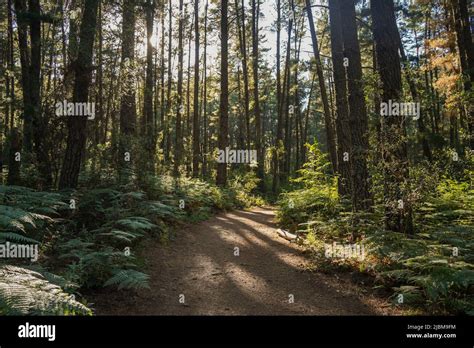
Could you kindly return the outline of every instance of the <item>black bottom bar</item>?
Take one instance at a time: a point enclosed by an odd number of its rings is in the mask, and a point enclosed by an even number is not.
[[[98,317],[0,317],[0,348],[6,348],[16,345],[48,345],[55,346],[67,344],[82,345],[119,345],[134,346],[148,344],[154,345],[183,344],[195,346],[201,344],[209,345],[254,344],[260,345],[289,344],[293,346],[299,344],[338,345],[351,346],[372,344],[381,345],[447,345],[451,346],[464,345],[472,347],[474,342],[474,320],[470,317],[209,317]],[[19,337],[19,333],[24,336],[28,328],[27,336],[43,333],[43,338]],[[55,325],[53,341],[52,328],[42,325]]]

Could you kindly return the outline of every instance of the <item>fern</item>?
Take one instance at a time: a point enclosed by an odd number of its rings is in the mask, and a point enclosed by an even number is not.
[[[21,209],[15,207],[11,207],[0,205],[0,228],[7,230],[12,230],[26,232],[27,227],[36,228],[35,220],[39,220],[42,219],[46,220],[50,220],[50,218],[46,216],[37,214],[30,213]]]
[[[70,281],[71,280],[66,279],[62,276],[52,273],[46,270],[40,265],[32,265],[27,267],[27,269],[40,273],[47,281],[62,288],[63,289],[68,293],[73,292],[79,288],[78,284],[75,283]]]
[[[426,172],[418,173],[416,167],[414,178],[423,177],[422,185],[413,182],[413,208],[416,234],[409,236],[384,229],[385,204],[383,194],[383,177],[374,177],[374,193],[375,203],[371,212],[362,214],[353,212],[343,199],[337,196],[336,187],[325,171],[326,160],[315,148],[310,151],[310,160],[300,172],[300,176],[296,181],[301,184],[295,191],[282,194],[279,202],[280,208],[277,216],[280,223],[289,229],[297,230],[303,228],[308,232],[304,243],[312,252],[315,260],[320,263],[322,268],[342,265],[333,260],[320,257],[323,243],[334,240],[364,242],[367,257],[362,261],[353,263],[345,262],[351,269],[372,274],[378,283],[395,290],[395,300],[397,295],[404,294],[405,303],[416,305],[425,305],[430,311],[448,313],[471,313],[474,306],[474,191],[468,183],[446,178],[438,180],[436,174],[433,181]],[[377,191],[377,179],[381,184]]]
[[[104,283],[104,286],[110,286],[112,285],[117,286],[118,289],[136,289],[149,288],[148,279],[149,281],[149,276],[141,272],[133,270],[119,270],[109,279]]]
[[[123,242],[127,244],[131,244],[135,239],[143,235],[141,234],[136,232],[134,233],[123,231],[117,229],[113,229],[109,232],[103,232],[98,234],[98,236],[109,238],[109,237],[119,242]]]
[[[178,186],[172,177],[154,177],[148,176],[146,180],[152,187],[142,192],[143,187],[130,182],[120,186],[54,193],[37,191],[19,186],[0,186],[0,243],[8,241],[18,243],[37,244],[41,242],[43,259],[35,267],[21,268],[5,268],[0,275],[0,314],[90,314],[90,309],[72,301],[72,306],[66,306],[72,299],[68,293],[81,289],[108,286],[114,286],[120,289],[139,289],[148,287],[149,276],[137,270],[137,257],[124,252],[124,247],[133,245],[148,237],[154,237],[157,232],[165,238],[169,227],[186,219],[205,218],[215,208],[225,208],[234,206],[236,194],[230,190],[222,190],[208,183],[192,179],[180,179]],[[60,276],[49,272],[42,268],[47,262],[49,269],[60,270]],[[186,202],[185,210],[177,206],[182,198]],[[76,201],[75,210],[68,207],[71,199]],[[252,190],[251,185],[244,190]]]
[[[35,213],[51,216],[58,216],[60,211],[70,208],[64,201],[64,197],[60,193],[38,192],[28,188],[17,186],[6,186],[0,185],[0,204],[4,204]]]
[[[81,303],[75,300],[73,296],[65,292],[57,285],[50,283],[44,276],[37,272],[23,268],[5,265],[0,267],[0,314],[7,315],[91,315],[93,311]]]
[[[127,217],[129,218],[119,220],[115,223],[118,225],[130,229],[134,231],[141,231],[150,230],[155,227],[157,226],[153,224],[146,218],[142,217]]]
[[[402,303],[412,304],[416,304],[420,303],[423,299],[423,293],[419,286],[404,285],[404,286],[397,287],[393,288],[395,291],[394,296],[392,297],[395,303],[399,303],[399,295],[403,295],[403,299]]]
[[[156,201],[151,202],[144,202],[141,207],[142,210],[148,214],[152,214],[160,218],[169,220],[174,221],[178,220],[184,216],[182,211],[172,206]]]
[[[35,240],[36,239],[29,238],[23,235],[11,232],[0,232],[0,243],[4,243],[8,241],[16,243],[29,244],[39,244],[39,241]]]

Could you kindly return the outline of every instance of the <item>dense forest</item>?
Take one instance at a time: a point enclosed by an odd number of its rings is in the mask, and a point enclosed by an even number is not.
[[[258,206],[274,207],[281,234],[305,249],[315,272],[358,274],[357,281],[405,313],[474,313],[474,44],[474,10],[468,0],[92,0],[0,0],[0,314],[93,314],[88,295],[101,288],[144,292],[151,284],[142,252],[149,240],[159,240],[158,248],[172,242],[176,231],[222,212]]]

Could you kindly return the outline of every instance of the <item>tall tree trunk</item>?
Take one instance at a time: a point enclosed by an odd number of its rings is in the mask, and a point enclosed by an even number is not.
[[[194,97],[193,104],[194,102],[193,111],[193,177],[199,177],[200,148],[200,131],[199,108],[199,91],[200,71],[199,67],[200,61],[200,41],[199,18],[199,0],[194,0],[195,43],[195,52],[194,75]]]
[[[161,38],[160,61],[160,127],[159,129],[162,137],[162,141],[160,145],[161,149],[164,150],[164,146],[165,122],[166,107],[165,102],[165,77],[164,79],[165,73],[165,19],[166,15],[165,10],[165,3],[167,3],[163,0],[161,2]]]
[[[286,173],[286,160],[287,156],[286,152],[289,151],[287,147],[288,145],[287,140],[289,136],[289,103],[288,99],[289,93],[289,81],[291,57],[291,36],[293,24],[293,18],[290,18],[288,25],[288,35],[286,51],[285,66],[283,82],[283,86],[281,98],[281,103],[278,107],[280,111],[281,117],[281,140],[280,142],[282,146],[278,148],[282,154],[278,153],[278,161],[279,181],[283,181],[286,180],[288,173]]]
[[[299,80],[299,65],[303,35],[300,34],[295,37],[295,59],[296,63],[295,72],[295,111],[295,119],[296,141],[296,156],[295,171],[299,170],[304,162],[303,163],[301,157],[301,153],[302,128],[302,115],[300,95]],[[303,33],[304,32],[305,18],[304,14],[301,18],[301,23],[300,32]]]
[[[72,97],[74,80],[74,63],[77,59],[78,47],[79,40],[78,35],[79,26],[78,25],[80,19],[78,16],[74,18],[70,18],[69,23],[68,43],[67,50],[67,66],[64,73],[65,74],[64,79],[65,88],[64,95],[65,99],[68,99]],[[80,8],[81,1],[77,0],[71,0],[69,8],[72,11],[80,12]],[[63,16],[65,15],[63,11]]]
[[[239,8],[239,1],[235,0],[235,6],[237,22],[237,26],[239,41],[240,58],[242,62],[243,77],[244,87],[244,106],[246,138],[247,145],[247,149],[250,150],[251,146],[250,116],[250,103],[249,80],[248,66],[247,53],[247,35],[245,13],[245,4],[244,0],[241,1],[241,5]]]
[[[32,108],[30,92],[31,93],[29,74],[30,58],[30,52],[28,46],[28,41],[27,32],[28,28],[26,16],[27,9],[26,0],[14,0],[14,4],[17,20],[17,28],[19,49],[20,53],[21,73],[21,83],[23,95],[23,148],[25,152],[30,153],[33,149],[33,138],[32,117],[31,106]],[[9,127],[13,127],[12,123]]]
[[[262,125],[260,105],[258,71],[259,73],[259,32],[260,0],[252,0],[252,45],[253,67],[253,80],[254,86],[253,90],[254,94],[254,110],[256,130],[256,137],[255,141],[257,154],[257,177],[260,179],[259,184],[259,188],[261,192],[265,192],[264,169],[264,153],[262,143]]]
[[[349,196],[351,193],[351,176],[350,155],[352,147],[351,138],[351,126],[349,118],[349,113],[347,93],[347,84],[344,63],[344,49],[343,44],[342,21],[340,10],[340,0],[329,1],[330,28],[331,34],[331,48],[335,89],[336,99],[336,107],[337,113],[336,122],[337,144],[338,168],[339,175],[338,188],[340,196]]]
[[[407,152],[405,121],[405,116],[392,116],[385,119],[382,128],[382,137],[385,142],[384,147],[384,191],[386,206],[386,229],[394,231],[412,234],[413,230],[412,212],[408,195],[409,166]],[[399,34],[395,17],[393,0],[380,1],[376,0],[371,0],[371,10],[373,22],[374,38],[376,45],[377,62],[382,86],[382,96],[381,101],[385,103],[402,101],[402,86],[401,69],[399,53]]]
[[[284,76],[283,83],[283,89],[284,87],[282,102],[283,123],[284,131],[283,137],[284,151],[282,155],[282,167],[281,165],[282,179],[287,182],[290,174],[289,171],[289,165],[291,158],[290,135],[291,137],[290,112],[290,108],[293,108],[290,104],[291,94],[290,88],[292,62],[291,57],[291,31],[293,28],[293,22],[294,16],[291,16],[289,22],[290,29],[289,32],[286,53],[286,63]],[[296,36],[296,22],[295,25],[295,32],[294,36]]]
[[[80,40],[77,61],[75,65],[75,82],[73,94],[73,103],[79,103],[88,102],[89,92],[89,87],[91,82],[93,46],[95,38],[99,0],[85,0],[84,5],[83,18],[80,30]],[[87,119],[84,117],[74,117],[68,119],[68,134],[66,152],[61,173],[59,185],[60,189],[71,188],[77,188],[79,173],[86,142],[86,125]]]
[[[237,117],[236,125],[237,129],[237,149],[246,149],[246,143],[244,131],[245,129],[245,117],[241,106],[243,105],[242,96],[242,80],[241,76],[242,72],[241,71],[240,66],[238,66],[236,75],[238,96],[238,104],[236,117]]]
[[[276,138],[275,147],[273,155],[273,175],[272,190],[275,194],[279,189],[279,150],[282,140],[282,118],[280,104],[281,106],[281,49],[280,45],[281,37],[281,0],[277,0],[277,4],[276,43],[276,78],[277,98],[276,102],[277,108],[277,121]]]
[[[153,100],[154,101],[153,112],[154,116],[152,140],[155,156],[156,154],[156,150],[157,138],[159,130],[160,110],[160,92],[161,86],[159,76],[162,76],[164,74],[160,71],[161,67],[161,64],[159,60],[159,56],[160,38],[158,24],[157,25],[155,39],[155,49],[153,55],[153,65],[154,63],[153,74],[154,87]],[[158,3],[155,3],[155,8],[157,8],[156,17],[158,23],[159,23],[161,14],[161,8]]]
[[[30,109],[31,108],[30,87],[30,81],[28,77],[30,61],[30,53],[28,47],[28,43],[27,32],[28,28],[25,16],[27,9],[25,0],[15,0],[14,3],[16,15],[18,38],[18,44],[20,51],[21,77],[21,83],[23,94],[23,141],[22,146],[25,153],[30,153],[33,149],[33,127]],[[15,161],[15,154],[21,150],[18,130],[14,126],[13,112],[12,111],[10,122],[10,151],[8,159],[8,172],[7,183],[10,185],[17,185],[20,181],[20,161]],[[13,99],[12,101],[10,105],[13,105]]]
[[[175,137],[174,170],[174,175],[179,177],[179,168],[181,164],[182,150],[183,146],[182,145],[183,140],[182,137],[182,120],[181,122],[183,107],[183,97],[182,99],[183,89],[183,22],[184,18],[183,13],[183,8],[184,0],[179,0],[179,11],[178,34],[178,77],[176,115]]]
[[[104,135],[102,138],[102,130],[105,122],[104,117],[104,96],[103,89],[104,91],[103,68],[103,20],[102,7],[103,7],[102,3],[103,2],[99,3],[98,16],[98,70],[97,74],[98,86],[97,104],[98,103],[97,124],[95,136],[95,144],[105,144],[106,140]]]
[[[118,156],[119,160],[119,169],[131,169],[131,162],[128,160],[135,158],[131,156],[126,156],[126,153],[132,154],[132,140],[136,133],[136,107],[135,84],[135,56],[134,52],[135,48],[135,24],[136,20],[135,15],[135,0],[125,1],[123,5],[122,34],[121,78],[120,121],[119,152]]]
[[[190,103],[191,93],[191,49],[192,35],[194,24],[194,15],[193,18],[193,22],[190,27],[188,35],[188,42],[187,59],[188,57],[187,66],[187,76],[186,99],[186,129],[184,133],[183,138],[186,144],[190,144],[191,147],[185,151],[186,161],[186,170],[187,176],[192,175],[192,164],[193,150],[191,140],[192,135],[191,126],[191,107]]]
[[[10,98],[10,102],[5,102],[5,116],[4,129],[0,128],[1,133],[0,136],[0,172],[1,184],[4,184],[3,173],[3,147],[4,135],[9,137],[9,152],[7,156],[8,173],[7,180],[7,184],[12,185],[18,185],[21,183],[20,172],[20,161],[16,161],[17,154],[21,152],[21,147],[20,138],[17,130],[14,125],[14,118],[15,110],[14,106],[15,96],[15,83],[14,76],[6,75],[6,88],[5,93],[7,98]],[[6,57],[5,57],[7,68],[10,72],[14,72],[14,45],[12,5],[12,1],[8,0],[7,5],[7,23],[8,29]],[[20,24],[17,19],[18,32],[20,29]],[[1,63],[3,67],[3,59]]]
[[[368,209],[372,203],[372,199],[370,191],[369,176],[367,165],[368,147],[369,149],[368,136],[368,120],[364,94],[360,52],[357,30],[355,7],[355,0],[340,0],[340,11],[342,20],[342,31],[343,35],[345,56],[348,62],[347,75],[348,79],[349,121],[351,125],[351,134],[352,152],[350,155],[353,195],[352,196],[354,210],[361,210]]]
[[[0,180],[3,185],[3,162],[4,160],[3,153],[5,137],[9,134],[11,128],[13,128],[13,121],[9,126],[10,113],[12,117],[12,121],[15,113],[14,100],[15,102],[15,77],[8,74],[5,78],[5,94],[7,98],[10,98],[10,102],[5,103],[5,120],[2,126],[0,118]],[[7,0],[7,25],[8,27],[6,56],[1,58],[0,64],[3,66],[3,59],[6,62],[7,70],[14,71],[14,50],[13,27],[12,0]]]
[[[169,129],[171,122],[170,123],[171,115],[171,100],[172,74],[172,23],[173,21],[172,0],[169,0],[168,5],[169,26],[168,27],[168,53],[167,82],[167,88],[166,115],[163,138],[164,162],[168,163],[170,159],[170,149],[171,145],[170,138]]]
[[[468,69],[467,73],[470,78],[472,84],[474,82],[474,45],[472,39],[471,26],[469,13],[469,9],[467,4],[467,0],[459,0],[459,11],[462,31],[466,57]]]
[[[144,140],[145,147],[150,157],[145,159],[143,162],[143,167],[145,170],[153,172],[155,160],[154,127],[153,90],[154,81],[153,77],[154,73],[153,58],[153,47],[151,41],[153,37],[154,14],[155,4],[155,0],[147,0],[145,4],[146,24],[147,40],[146,63],[146,77],[144,93],[144,102],[142,124],[141,135]]]
[[[38,165],[38,170],[40,174],[40,189],[47,189],[52,185],[51,167],[49,157],[49,152],[46,145],[47,133],[47,121],[43,118],[41,110],[41,101],[40,97],[41,85],[41,21],[40,23],[41,12],[39,0],[29,0],[29,11],[31,16],[30,23],[30,35],[31,59],[29,69],[29,81],[31,104],[27,111],[31,113],[32,120],[34,148]]]
[[[337,158],[334,125],[331,116],[327,94],[321,61],[318,42],[312,11],[310,0],[305,0],[306,8],[311,35],[313,48],[313,52],[315,57],[316,69],[320,90],[324,113],[326,132],[327,146],[332,167],[334,172],[337,172]]]
[[[203,64],[203,87],[202,98],[203,120],[203,148],[202,152],[203,156],[202,173],[203,178],[207,178],[207,168],[208,164],[207,160],[208,150],[208,136],[207,131],[208,127],[207,114],[207,38],[208,12],[208,0],[206,0],[205,10],[204,17],[204,41]]]
[[[468,116],[468,130],[470,138],[470,147],[474,149],[474,109],[472,106],[474,103],[471,91],[472,84],[474,83],[474,50],[470,26],[469,13],[466,0],[451,0],[451,8],[455,23],[456,35],[456,40],[459,51],[459,54],[462,72],[464,76],[464,90],[468,96],[468,100],[466,104],[465,111]]]
[[[2,133],[0,136],[0,150],[4,149],[3,148],[3,135],[7,136],[9,132],[10,113],[13,116],[15,112],[14,99],[15,101],[15,79],[14,75],[10,73],[5,78],[5,93],[6,97],[11,99],[11,102],[5,104],[5,125],[3,129],[1,129]],[[7,68],[10,72],[14,71],[15,64],[14,57],[14,43],[13,20],[13,15],[12,0],[7,0],[7,28],[8,26],[6,57],[0,57],[0,59],[4,58],[6,63]],[[0,158],[2,158],[3,151],[1,151]],[[0,166],[0,173],[2,169]],[[13,127],[13,123],[10,126]],[[3,60],[2,65],[3,67]],[[17,23],[18,26],[18,20]]]
[[[221,0],[221,10],[220,14],[221,18],[220,23],[221,51],[221,65],[220,96],[219,119],[218,148],[225,151],[226,147],[228,147],[228,101],[229,97],[228,84],[228,41],[229,37],[228,26],[228,0]],[[222,187],[226,186],[227,182],[227,163],[218,163],[217,168],[216,184]]]

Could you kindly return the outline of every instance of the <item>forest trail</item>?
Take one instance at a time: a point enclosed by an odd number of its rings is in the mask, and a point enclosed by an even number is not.
[[[98,315],[367,315],[384,314],[378,301],[361,293],[355,285],[338,277],[304,270],[308,262],[299,246],[278,237],[274,221],[274,211],[269,208],[255,208],[248,211],[234,211],[220,214],[206,221],[186,227],[176,232],[175,239],[164,245],[157,242],[147,246],[143,254],[148,265],[147,272],[150,276],[150,289],[142,290],[134,294],[117,292],[111,293],[105,291],[94,298],[94,307]],[[235,256],[235,247],[239,248],[239,256]],[[180,295],[184,295],[184,304],[180,302]],[[290,303],[292,294],[295,303]]]

